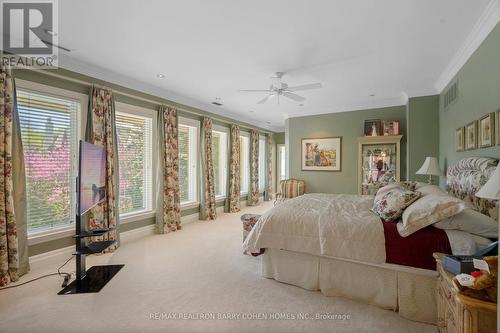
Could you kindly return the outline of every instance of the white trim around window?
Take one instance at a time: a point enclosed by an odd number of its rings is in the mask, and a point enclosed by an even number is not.
[[[240,142],[241,140],[240,147],[241,145],[240,154],[240,195],[247,195],[248,193],[250,182],[250,133],[241,131],[240,134]]]
[[[187,163],[187,168],[186,175],[181,175],[182,170],[179,170],[179,178],[187,178],[187,195],[186,200],[182,200],[183,195],[181,192],[181,209],[187,209],[197,207],[199,206],[199,178],[198,173],[200,160],[199,160],[200,130],[200,121],[191,118],[179,117],[178,120],[179,127],[187,127],[188,131],[188,140],[187,144],[188,154],[186,161],[179,160],[179,168],[181,168],[183,163]],[[179,141],[179,154],[183,144]],[[184,184],[180,184],[181,188]]]
[[[216,182],[218,182],[218,187],[221,191],[215,191],[215,197],[216,201],[222,201],[226,198],[227,194],[228,157],[229,145],[229,128],[217,125],[214,125],[212,131],[217,132],[221,134],[219,144],[219,155],[216,157],[214,155],[214,164],[214,166],[217,162],[218,168],[214,168],[214,177]],[[215,161],[215,158],[217,158],[217,161]]]
[[[143,140],[144,148],[144,192],[143,203],[144,209],[140,210],[132,211],[128,213],[120,213],[120,223],[128,223],[150,218],[155,216],[156,190],[156,179],[157,157],[157,147],[156,143],[157,137],[157,111],[133,105],[120,102],[115,102],[115,109],[117,118],[121,115],[137,119],[140,123],[142,120],[145,131]]]

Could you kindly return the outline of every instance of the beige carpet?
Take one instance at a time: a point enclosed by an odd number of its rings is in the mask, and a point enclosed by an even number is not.
[[[19,288],[0,291],[0,332],[222,332],[437,332],[435,326],[408,321],[399,317],[397,313],[342,298],[325,297],[318,292],[313,292],[260,277],[259,259],[241,255],[242,228],[239,218],[243,212],[261,212],[271,207],[269,202],[258,207],[248,208],[237,214],[226,214],[211,222],[196,222],[185,225],[182,231],[165,235],[152,235],[133,241],[125,242],[115,254],[89,258],[90,263],[122,263],[126,265],[100,293],[94,294],[58,296],[61,281],[60,277],[50,277]],[[245,319],[225,320],[192,318],[198,316],[216,317],[224,312],[242,316],[268,316],[269,320],[255,319]],[[41,268],[34,268],[24,280],[55,270],[61,262],[58,260]],[[326,314],[330,318],[319,320],[298,319],[299,314]],[[350,320],[332,320],[332,314],[349,314]],[[184,319],[173,319],[171,313],[185,315]],[[67,267],[74,270],[74,260]]]

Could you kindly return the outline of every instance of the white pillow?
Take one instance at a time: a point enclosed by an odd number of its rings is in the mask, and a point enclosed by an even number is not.
[[[459,214],[449,217],[434,224],[435,227],[441,229],[451,229],[464,231],[469,233],[488,238],[498,238],[498,232],[499,228],[497,222],[491,218],[472,209],[465,209]]]
[[[397,228],[399,233],[402,237],[406,237],[419,230],[444,219],[455,215],[461,212],[466,208],[465,204],[462,200],[446,195],[429,194],[422,197],[406,208],[402,216],[402,222],[397,223]]]
[[[385,194],[392,190],[401,188],[400,184],[397,182],[381,187],[377,192],[375,196],[380,198],[381,197]]]
[[[419,187],[418,186],[418,191],[422,193],[422,196],[431,195],[429,194],[440,195],[448,195],[448,193],[447,193],[439,187],[435,185],[431,185],[427,184],[426,185]]]

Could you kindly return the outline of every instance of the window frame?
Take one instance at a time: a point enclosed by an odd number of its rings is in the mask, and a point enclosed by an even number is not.
[[[277,166],[276,171],[277,169],[276,176],[276,188],[279,189],[280,181],[286,179],[286,148],[285,144],[277,144],[276,154]],[[281,159],[280,158],[281,151],[283,148],[283,154],[285,163],[282,163]],[[285,168],[284,173],[281,172],[283,168]]]
[[[157,111],[134,105],[115,101],[115,113],[118,114],[131,114],[129,115],[145,118],[149,118],[151,121],[151,130],[150,145],[151,149],[150,153],[151,159],[151,186],[150,184],[151,192],[149,195],[151,199],[151,209],[147,209],[140,211],[125,213],[123,214],[119,213],[120,222],[124,224],[156,216],[156,185],[157,157]]]
[[[241,182],[243,178],[244,178],[242,174],[240,174],[240,195],[248,195],[248,193],[250,186],[250,134],[249,132],[241,131],[240,134],[240,141],[242,141],[241,138],[245,138],[246,143],[246,166],[244,166],[245,175],[246,181],[247,179],[246,191],[244,191],[242,185],[241,187]],[[242,163],[241,156],[244,156],[242,151],[240,151],[240,169],[243,164]]]
[[[81,125],[86,123],[86,112],[88,105],[88,96],[84,94],[39,83],[16,78],[15,80],[16,88],[26,91],[58,98],[63,98],[73,100],[80,103],[80,111],[76,118],[77,123],[75,127],[79,129],[76,140],[78,141],[84,138],[85,132],[84,126]],[[73,235],[75,226],[75,216],[70,216],[70,222],[67,226],[34,232],[27,231],[28,245],[33,245]],[[73,194],[71,209],[74,213],[76,209],[76,177],[78,173],[78,169],[76,166],[72,176],[74,185],[72,186],[71,190]],[[76,153],[72,158],[73,163],[78,164],[78,147]]]
[[[189,185],[190,190],[194,192],[192,201],[182,202],[180,204],[181,209],[187,209],[197,207],[199,206],[199,193],[200,191],[199,186],[200,182],[199,178],[200,178],[199,172],[200,168],[200,160],[199,156],[200,150],[200,121],[190,118],[178,116],[178,127],[183,126],[182,125],[195,128],[194,138],[194,142],[190,143],[190,145],[194,152],[190,158],[191,159],[190,163],[194,170],[192,173],[194,183]]]
[[[266,136],[261,134],[260,136],[259,134],[259,168],[258,172],[259,178],[258,182],[259,184],[259,193],[262,194],[265,192],[266,188],[266,183],[267,163],[267,141]],[[263,145],[261,146],[262,141]]]
[[[224,152],[223,156],[219,156],[219,162],[222,166],[221,171],[221,178],[222,182],[221,187],[223,190],[223,194],[215,196],[216,201],[222,201],[227,198],[227,182],[229,166],[229,161],[228,157],[229,151],[229,139],[230,133],[229,128],[222,126],[217,125],[213,125],[212,132],[217,132],[225,134],[225,143]]]

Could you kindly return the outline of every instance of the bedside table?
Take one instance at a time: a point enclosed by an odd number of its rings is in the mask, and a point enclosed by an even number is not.
[[[452,282],[454,275],[444,270],[442,266],[442,258],[446,255],[441,253],[434,253],[433,255],[437,264],[438,277],[436,286],[437,308],[437,322],[439,333],[477,333],[496,332],[497,322],[496,323],[497,309],[497,304],[477,299],[460,294],[457,287]]]

